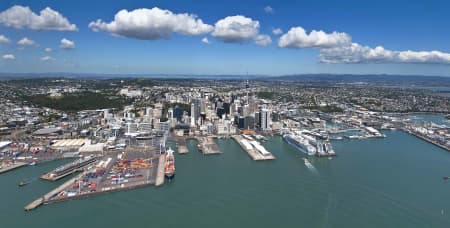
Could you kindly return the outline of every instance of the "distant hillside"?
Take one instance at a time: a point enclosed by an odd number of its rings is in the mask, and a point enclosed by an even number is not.
[[[310,82],[320,82],[343,83],[374,83],[389,86],[389,85],[396,86],[431,86],[450,87],[450,77],[438,76],[423,76],[415,75],[411,76],[403,75],[343,75],[321,74],[315,74],[309,75],[289,75],[285,76],[271,77],[259,78],[259,80],[280,80],[287,81]]]

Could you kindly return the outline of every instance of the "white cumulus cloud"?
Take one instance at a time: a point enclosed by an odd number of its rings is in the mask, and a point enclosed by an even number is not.
[[[272,42],[272,40],[270,36],[266,35],[259,35],[255,37],[255,43],[260,46],[267,46],[271,44]]]
[[[31,46],[36,44],[35,41],[32,40],[26,37],[25,37],[21,39],[17,42],[18,45],[23,46]]]
[[[12,54],[6,54],[2,56],[3,59],[8,60],[14,60],[15,58],[16,57]]]
[[[256,40],[260,34],[259,35],[259,30],[260,26],[259,21],[239,15],[234,16],[229,16],[220,20],[216,22],[214,30],[212,33],[213,36],[226,43],[244,43],[252,40]]]
[[[210,42],[207,37],[205,37],[201,39],[201,43],[202,42],[206,44],[210,44]]]
[[[312,30],[308,35],[302,27],[293,27],[285,34],[281,36],[278,43],[279,47],[286,48],[328,48],[346,45],[351,43],[351,38],[348,34],[344,33],[337,32],[327,33],[323,31]]]
[[[264,6],[264,11],[269,14],[273,14],[274,13],[274,9],[270,6],[266,6],[265,8]]]
[[[71,49],[75,48],[75,43],[72,41],[65,38],[63,38],[60,42],[60,48],[65,49]]]
[[[176,14],[168,10],[160,9],[155,7],[151,9],[144,8],[132,10],[134,11],[121,10],[115,15],[114,20],[108,23],[101,20],[100,19],[89,24],[89,27],[94,31],[105,31],[115,35],[139,39],[149,40],[166,39],[170,38],[172,33],[177,33],[185,35],[199,35],[211,32],[214,28],[210,25],[206,24],[194,14]]]
[[[44,51],[49,52],[53,51],[53,49],[51,48],[45,48]]]
[[[48,7],[40,11],[39,15],[33,12],[30,8],[25,6],[16,5],[0,13],[0,24],[3,24],[5,26],[14,28],[21,29],[25,28],[35,30],[47,30],[70,31],[76,31],[78,30],[76,25],[69,22],[68,19],[58,12]]]
[[[56,59],[50,56],[45,56],[39,59],[44,62],[49,61],[55,60]]]
[[[274,28],[272,31],[273,34],[276,35],[280,35],[284,32],[279,28]]]
[[[388,50],[380,46],[373,48],[355,43],[349,45],[324,49],[320,49],[320,61],[324,63],[422,63],[445,64],[450,64],[450,54],[438,51],[400,51]]]
[[[0,43],[5,43],[6,44],[11,42],[10,39],[3,35],[0,35]]]

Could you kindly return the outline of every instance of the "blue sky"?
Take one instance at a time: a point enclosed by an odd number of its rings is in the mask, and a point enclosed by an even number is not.
[[[253,74],[275,75],[316,73],[387,74],[414,74],[450,76],[450,29],[448,25],[450,4],[445,1],[384,0],[374,1],[326,0],[304,1],[279,1],[234,0],[222,1],[150,0],[142,1],[104,0],[78,1],[63,1],[1,0],[0,5],[0,72],[62,72],[85,73],[194,74]],[[40,12],[50,6],[49,13],[57,13],[59,17],[44,17]],[[144,19],[136,25],[135,18]],[[120,16],[115,15],[122,10],[126,10]],[[160,18],[168,10],[170,15]],[[282,30],[274,35],[274,29]],[[209,43],[202,42],[205,37]]]

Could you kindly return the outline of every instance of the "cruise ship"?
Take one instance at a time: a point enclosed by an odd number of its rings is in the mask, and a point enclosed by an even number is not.
[[[303,134],[300,132],[296,132],[294,133],[284,134],[283,138],[286,142],[293,146],[300,151],[309,155],[315,155],[320,157],[323,156],[334,156],[336,155],[330,143],[326,141],[321,140],[317,140],[313,137],[309,135]]]
[[[307,139],[303,136],[299,134],[289,133],[291,134],[287,134],[283,135],[283,138],[286,142],[302,152],[309,155],[315,155],[316,153],[316,148],[312,145],[310,144],[308,139]]]

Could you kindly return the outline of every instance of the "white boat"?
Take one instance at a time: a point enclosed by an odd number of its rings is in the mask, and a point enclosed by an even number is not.
[[[315,155],[316,153],[316,148],[312,145],[310,144],[308,140],[300,135],[296,135],[291,133],[292,134],[287,134],[283,136],[283,138],[286,142],[302,152],[309,155]]]
[[[308,135],[302,134],[302,132],[297,132],[293,133],[290,133],[283,136],[283,139],[289,144],[293,146],[300,151],[309,155],[326,156],[333,156],[336,154],[335,153],[331,145],[328,141],[321,140],[317,140],[315,137]]]
[[[306,166],[311,169],[315,168],[314,167],[309,161],[307,158],[303,158],[305,165]]]

